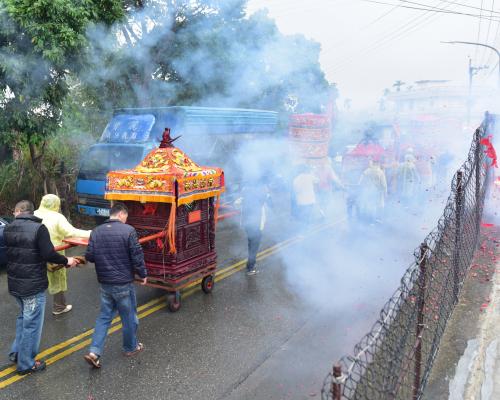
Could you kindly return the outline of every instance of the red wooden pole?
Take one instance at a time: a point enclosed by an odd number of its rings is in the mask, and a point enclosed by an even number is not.
[[[162,231],[155,234],[145,236],[139,239],[139,243],[141,244],[166,236],[166,231]],[[220,215],[218,219],[220,220],[228,218],[238,214],[240,212],[234,211],[230,212]],[[77,246],[76,244],[66,244],[55,247],[55,250],[58,251],[64,250]]]
[[[145,236],[139,239],[139,243],[141,244],[154,240],[158,238],[161,238],[165,236],[167,232],[165,230],[158,233],[147,236]]]
[[[57,246],[55,247],[55,251],[60,251],[68,249],[76,246],[77,245],[69,244],[65,244],[63,245]]]

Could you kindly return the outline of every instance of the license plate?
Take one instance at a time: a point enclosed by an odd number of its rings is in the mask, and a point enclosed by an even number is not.
[[[100,216],[109,217],[109,209],[100,208],[96,208],[96,214]]]

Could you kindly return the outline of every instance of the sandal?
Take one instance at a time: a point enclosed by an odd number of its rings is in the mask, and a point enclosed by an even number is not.
[[[138,343],[136,349],[130,352],[125,352],[125,356],[130,357],[135,355],[139,353],[144,350],[144,345],[142,343]]]
[[[18,355],[17,351],[9,354],[9,361],[15,364],[17,363]]]
[[[86,355],[85,354],[84,358],[89,364],[95,368],[101,368],[100,360],[100,356],[94,354],[94,353],[90,353]]]
[[[45,361],[36,360],[35,363],[31,369],[24,370],[20,371],[17,371],[19,375],[27,375],[27,374],[39,372],[45,370],[46,366],[46,365]]]

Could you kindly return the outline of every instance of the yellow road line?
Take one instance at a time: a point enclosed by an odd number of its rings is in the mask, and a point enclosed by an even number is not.
[[[52,354],[84,338],[94,333],[94,329],[90,329],[78,335],[58,344],[51,347],[43,351],[37,355],[37,358],[43,358]],[[138,312],[139,312],[164,300],[166,296],[163,296],[152,300],[138,307]],[[8,375],[16,371],[16,366],[12,366],[0,371],[0,378]],[[112,320],[112,325],[120,321],[120,317],[117,317]]]
[[[68,346],[93,333],[94,329],[91,329],[66,341],[47,349],[39,354],[36,358],[42,358]],[[47,366],[91,344],[91,339],[87,339],[80,343],[65,350],[46,360]],[[242,260],[225,269],[226,271],[224,275],[220,277],[216,277],[215,281],[219,281],[228,277],[241,270],[246,263],[246,260]],[[166,307],[166,302],[150,308],[143,312],[138,314],[138,318],[141,319]],[[17,375],[0,382],[0,389],[10,385],[25,377],[21,375]],[[137,309],[144,309],[162,300],[166,300],[164,295],[147,303]],[[12,366],[0,372],[0,377],[6,376],[16,371],[16,367]],[[119,323],[109,328],[108,335],[120,330],[123,324]],[[277,252],[281,248],[277,248],[273,251],[260,252],[265,254],[256,258],[260,259],[265,258]],[[190,287],[183,295],[184,298],[188,297],[198,290],[194,287]],[[117,317],[113,320],[113,324],[121,319]],[[232,268],[231,271],[227,269]]]
[[[82,349],[91,344],[91,339],[87,339],[73,346],[71,345],[92,334],[95,329],[90,329],[76,336],[47,349],[38,354],[37,358],[43,358],[69,346],[69,348],[45,360],[48,366]],[[165,296],[161,296],[146,303],[138,307],[138,318],[141,319],[166,307]],[[243,269],[248,259],[243,259],[231,265],[216,272],[215,281],[217,282],[226,278]],[[296,242],[302,239],[298,237],[293,237],[270,247],[258,253],[257,257],[258,261],[276,253],[283,248]],[[0,382],[0,389],[4,388],[30,375],[16,375]],[[202,281],[200,280],[187,286],[183,293],[184,298],[188,297],[199,290],[196,286]],[[112,325],[108,331],[109,335],[121,329],[120,317],[115,317],[112,322]],[[16,371],[16,367],[12,366],[0,371],[0,378],[8,375]],[[333,225],[333,223],[320,226],[310,231],[309,234],[316,233]],[[161,302],[163,300],[163,304],[154,305]]]
[[[47,365],[50,365],[80,350],[90,345],[92,340],[89,338],[45,360]],[[15,375],[5,380],[0,382],[0,389],[4,388],[28,376],[28,375]],[[166,307],[166,303],[164,303],[148,309],[142,313],[138,314],[138,318],[141,319],[161,309]],[[108,335],[114,333],[122,328],[122,324],[118,322],[118,324],[111,326],[108,331]],[[14,369],[15,372],[15,366]]]

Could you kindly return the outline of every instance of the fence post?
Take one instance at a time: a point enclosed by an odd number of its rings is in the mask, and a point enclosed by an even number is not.
[[[476,235],[479,234],[481,218],[481,207],[479,207],[480,202],[481,182],[481,173],[480,175],[481,167],[481,143],[480,145],[481,137],[481,130],[478,128],[475,133],[475,146],[476,144],[475,153],[475,178],[476,182],[475,189],[475,197],[476,219]]]
[[[341,400],[342,390],[342,386],[340,380],[342,376],[342,372],[341,367],[340,365],[337,365],[333,366],[333,374],[331,391],[332,397],[333,400]]]
[[[428,247],[425,242],[420,245],[419,275],[418,283],[417,306],[418,306],[417,313],[416,339],[415,358],[415,374],[413,392],[413,400],[417,400],[419,395],[421,378],[422,350],[422,336],[424,328],[424,312],[426,288],[426,269],[427,253]]]
[[[454,246],[453,269],[453,292],[455,301],[458,301],[458,297],[460,282],[460,258],[461,230],[463,199],[463,172],[458,170],[457,175],[456,187],[455,208],[455,235]]]

